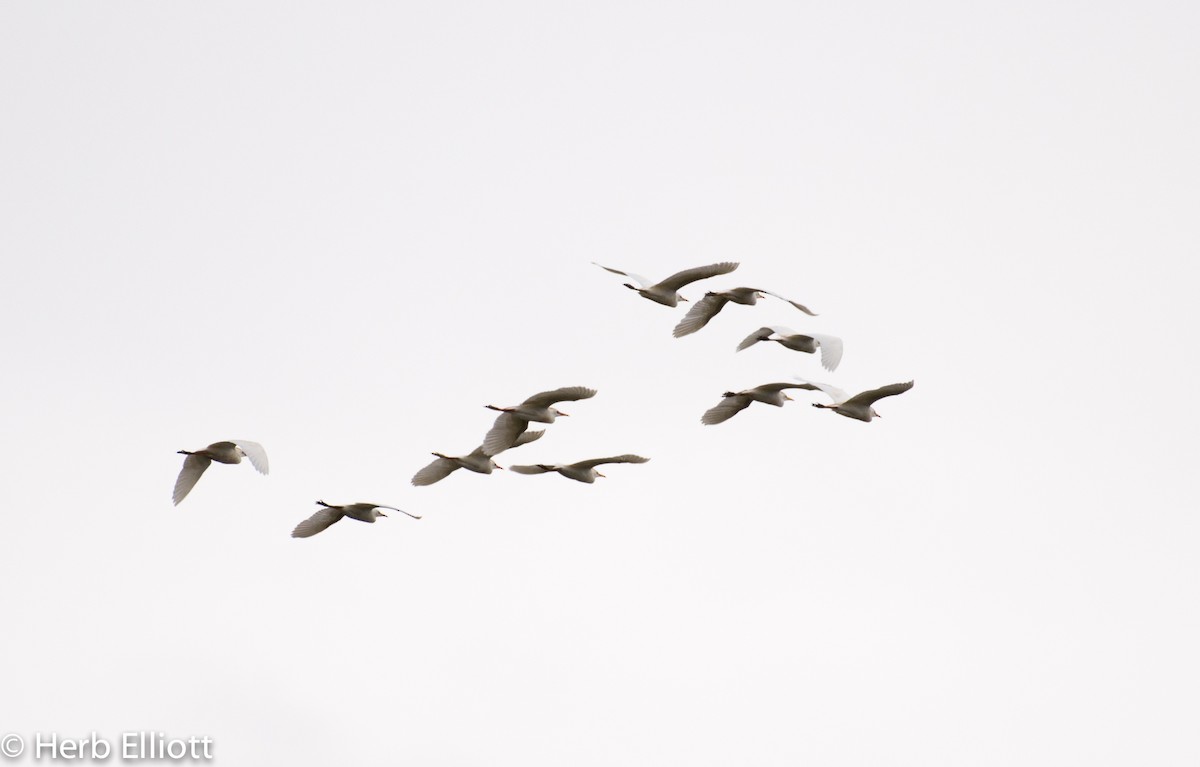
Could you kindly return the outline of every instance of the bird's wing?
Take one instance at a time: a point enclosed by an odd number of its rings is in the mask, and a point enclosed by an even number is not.
[[[737,269],[740,264],[736,262],[724,262],[690,269],[674,274],[658,283],[655,287],[671,290],[676,290],[690,283],[715,276],[729,273]]]
[[[570,466],[580,469],[589,469],[599,465],[618,463],[644,463],[649,461],[650,459],[631,454],[625,454],[618,456],[588,460],[577,462]]]
[[[459,467],[456,462],[443,458],[436,458],[435,460],[417,472],[412,478],[411,483],[416,486],[425,486],[433,484],[448,476]]]
[[[544,435],[545,430],[537,430],[535,431],[525,431],[519,434],[510,446],[504,450],[521,446],[537,440]],[[484,445],[480,445],[469,455],[481,457],[494,457],[497,453],[490,453],[484,449]]]
[[[746,337],[737,347],[737,351],[743,350],[761,341],[767,340],[773,333],[772,327],[763,327]]]
[[[728,302],[728,298],[716,293],[709,292],[703,298],[696,302],[674,329],[673,334],[677,338],[694,333],[705,326]]]
[[[185,498],[211,463],[211,459],[197,455],[188,455],[185,459],[180,473],[175,484],[173,492],[173,502],[176,506]]]
[[[776,392],[791,388],[796,389],[819,390],[819,387],[810,383],[794,383],[778,382],[761,385],[753,388],[757,390],[765,392]]]
[[[326,529],[344,516],[344,512],[338,508],[323,507],[306,520],[296,526],[291,535],[295,538],[303,538],[310,537]]]
[[[493,426],[485,436],[482,444],[483,452],[487,455],[496,455],[512,447],[518,438],[528,428],[528,421],[507,412],[503,412],[496,419]]]
[[[256,442],[245,440],[231,440],[246,456],[249,460],[252,466],[260,473],[265,475],[269,473],[269,465],[267,455],[262,445]]]
[[[801,388],[818,389],[831,397],[835,404],[841,404],[847,401],[848,394],[843,390],[837,387],[828,384],[816,382],[812,382],[797,376],[795,379],[800,382],[809,385]]]
[[[543,464],[536,465],[512,465],[508,467],[509,470],[517,473],[530,475],[539,474],[555,471],[555,467]]]
[[[914,382],[910,382],[892,384],[857,394],[843,403],[848,406],[869,406],[880,399],[900,394],[913,388]]]
[[[817,341],[820,347],[821,355],[821,363],[824,368],[834,372],[840,363],[843,352],[843,340],[839,337],[822,334],[810,333],[805,334]]]
[[[717,405],[705,412],[700,421],[706,425],[714,425],[724,422],[748,407],[752,401],[751,397],[741,394],[736,394],[726,397]]]
[[[518,436],[512,447],[519,447],[537,440],[544,436],[545,430],[537,430],[535,431],[526,431]]]
[[[561,401],[575,401],[590,398],[596,395],[597,390],[579,386],[572,386],[539,393],[531,396],[521,404],[536,407],[547,407]]]
[[[799,310],[811,316],[819,316],[807,308],[807,307],[773,292],[764,290],[759,290],[759,292],[775,297],[790,304]]]
[[[642,275],[622,271],[601,265],[596,262],[591,262],[595,265],[609,272],[628,277],[639,283],[641,287],[645,288],[650,286],[650,281]]]

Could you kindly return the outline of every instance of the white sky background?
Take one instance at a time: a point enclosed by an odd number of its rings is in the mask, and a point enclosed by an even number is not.
[[[126,729],[212,736],[223,765],[830,765],[1195,764],[1200,757],[1200,574],[1194,407],[1198,92],[1194,3],[667,3],[205,3],[7,3],[0,7],[0,247],[4,257],[3,518],[0,732],[117,736]],[[568,384],[599,388],[536,443],[500,457],[502,465],[637,452],[652,462],[612,468],[592,487],[554,476],[456,474],[427,489],[408,485],[433,450],[463,454],[479,443],[495,415],[481,408]],[[821,313],[810,319],[779,302],[727,309],[695,337],[670,337],[681,313],[640,299],[591,260],[661,278],[684,267],[738,259],[740,270],[682,292],[750,284],[785,294]],[[797,374],[856,390],[915,378],[913,391],[878,404],[884,418],[868,425],[809,408],[807,392],[780,411],[759,404],[716,428],[697,420],[723,393]],[[273,471],[215,465],[177,509],[169,499],[185,450],[235,437],[264,443]],[[836,374],[773,344],[732,353],[741,337],[767,323],[842,335],[847,355]],[[318,500],[393,504],[426,517],[342,522],[309,541],[288,538]]]

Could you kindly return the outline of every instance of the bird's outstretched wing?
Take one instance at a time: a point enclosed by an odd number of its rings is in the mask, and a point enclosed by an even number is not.
[[[496,455],[514,446],[517,440],[528,427],[529,422],[508,412],[502,412],[496,419],[492,427],[485,436],[481,446],[485,455]]]
[[[535,441],[541,438],[544,434],[546,430],[538,430],[534,431],[527,431],[523,433],[517,438],[512,447],[515,448]]]
[[[824,334],[808,333],[807,335],[817,341],[820,348],[822,366],[829,371],[834,371],[840,363],[843,353],[843,340],[839,337]]]
[[[705,412],[700,421],[706,425],[714,425],[724,422],[748,407],[752,401],[751,397],[741,394],[733,394],[726,397],[717,405]]]
[[[411,483],[416,486],[425,486],[433,484],[443,479],[459,468],[458,464],[451,460],[439,457],[416,473],[412,478]]]
[[[737,269],[740,264],[736,262],[724,262],[690,269],[674,274],[658,283],[655,287],[670,290],[676,290],[695,281],[729,273]]]
[[[545,430],[538,430],[534,431],[526,431],[519,434],[512,445],[508,449],[512,449],[529,443],[535,441],[544,435]],[[497,453],[489,453],[485,450],[483,444],[472,451],[469,455],[480,458],[487,457],[493,457]]]
[[[883,398],[900,394],[912,389],[915,381],[908,382],[892,384],[857,394],[843,403],[848,406],[864,406],[868,407],[878,400]]]
[[[262,445],[256,442],[247,440],[231,440],[232,443],[237,446],[248,459],[253,467],[260,473],[265,475],[269,473],[269,465],[266,452]]]
[[[609,272],[628,277],[639,283],[642,288],[649,287],[651,283],[648,279],[641,275],[634,273],[622,271],[601,265],[596,262],[591,262],[595,265]]]
[[[512,465],[508,467],[509,470],[517,473],[529,475],[540,474],[555,471],[556,467],[544,464],[536,465]]]
[[[835,386],[829,384],[809,381],[796,375],[795,380],[808,385],[799,388],[819,390],[828,395],[832,399],[835,404],[841,404],[847,401],[848,395],[845,391]]]
[[[737,347],[736,351],[741,351],[761,341],[767,340],[774,332],[771,327],[763,327],[746,337]]]
[[[759,292],[769,295],[786,302],[790,304],[797,309],[811,316],[819,316],[814,312],[813,312],[803,305],[789,299],[773,292],[759,289]]]
[[[571,464],[572,467],[580,469],[589,469],[599,465],[619,463],[645,463],[651,459],[631,454],[625,454],[618,456],[586,460]]]
[[[206,457],[192,454],[186,457],[184,461],[183,466],[175,484],[173,492],[173,502],[176,506],[185,498],[211,463],[211,459]]]
[[[292,532],[291,536],[295,538],[303,538],[310,537],[326,529],[342,518],[344,514],[340,508],[323,507],[306,520],[297,525]]]
[[[707,324],[728,302],[728,298],[716,293],[710,292],[694,304],[684,317],[675,327],[673,331],[674,337],[679,338],[696,332]]]
[[[596,395],[597,390],[580,386],[572,386],[539,393],[531,396],[521,404],[536,407],[547,407],[561,401],[575,401],[590,398]]]

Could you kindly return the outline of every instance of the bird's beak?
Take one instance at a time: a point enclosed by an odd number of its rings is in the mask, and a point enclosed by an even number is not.
[[[378,516],[383,517],[385,517],[389,515],[387,515],[381,512],[377,512]]]
[[[681,295],[679,297],[678,295],[678,300],[684,302],[689,302],[689,299]]]
[[[596,476],[601,477],[605,477],[607,476],[603,474],[598,471],[596,471]]]
[[[494,468],[500,470],[504,470],[504,467],[496,464]]]
[[[784,393],[783,398],[788,401],[793,401],[793,398],[786,394],[785,395]]]
[[[559,416],[567,417],[570,415],[566,413],[560,411],[556,414]]]

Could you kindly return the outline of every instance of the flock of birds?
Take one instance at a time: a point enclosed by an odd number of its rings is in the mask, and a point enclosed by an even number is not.
[[[435,460],[417,472],[410,481],[418,487],[434,484],[461,468],[486,475],[503,468],[494,461],[495,455],[540,439],[545,430],[528,431],[530,423],[552,424],[558,417],[569,415],[553,406],[594,397],[597,390],[576,385],[538,393],[513,406],[484,406],[500,413],[478,447],[466,455],[452,456],[434,452]],[[700,421],[707,426],[725,422],[755,402],[781,407],[792,398],[785,393],[789,389],[819,391],[829,396],[833,403],[813,403],[813,407],[832,410],[840,415],[866,422],[881,416],[872,405],[883,398],[900,394],[912,388],[914,382],[897,383],[851,395],[835,386],[796,377],[793,382],[773,382],[736,392],[724,392],[722,401],[704,413]],[[245,457],[260,474],[269,473],[268,455],[261,444],[247,440],[219,441],[197,451],[177,451],[187,456],[174,486],[173,501],[176,506],[186,497],[212,462],[237,465]],[[817,316],[805,306],[772,292],[756,288],[740,287],[706,293],[673,329],[676,338],[698,332],[730,303],[755,306],[759,300],[771,296],[810,316]],[[790,350],[813,354],[820,350],[821,365],[832,373],[839,365],[843,351],[843,340],[833,335],[799,332],[783,326],[765,326],[748,335],[737,347],[738,352],[760,342],[773,341]],[[733,272],[740,264],[724,262],[681,271],[654,284],[642,276],[596,264],[601,268],[637,282],[624,285],[647,299],[672,308],[688,300],[677,292],[691,283]],[[422,517],[394,507],[371,503],[337,505],[318,500],[319,510],[294,528],[292,536],[298,538],[312,537],[345,517],[369,523],[387,515],[382,510],[396,511],[418,520]],[[544,463],[508,466],[508,470],[527,475],[556,472],[570,479],[590,484],[603,475],[596,468],[605,464],[646,463],[649,459],[632,453],[565,464]]]

